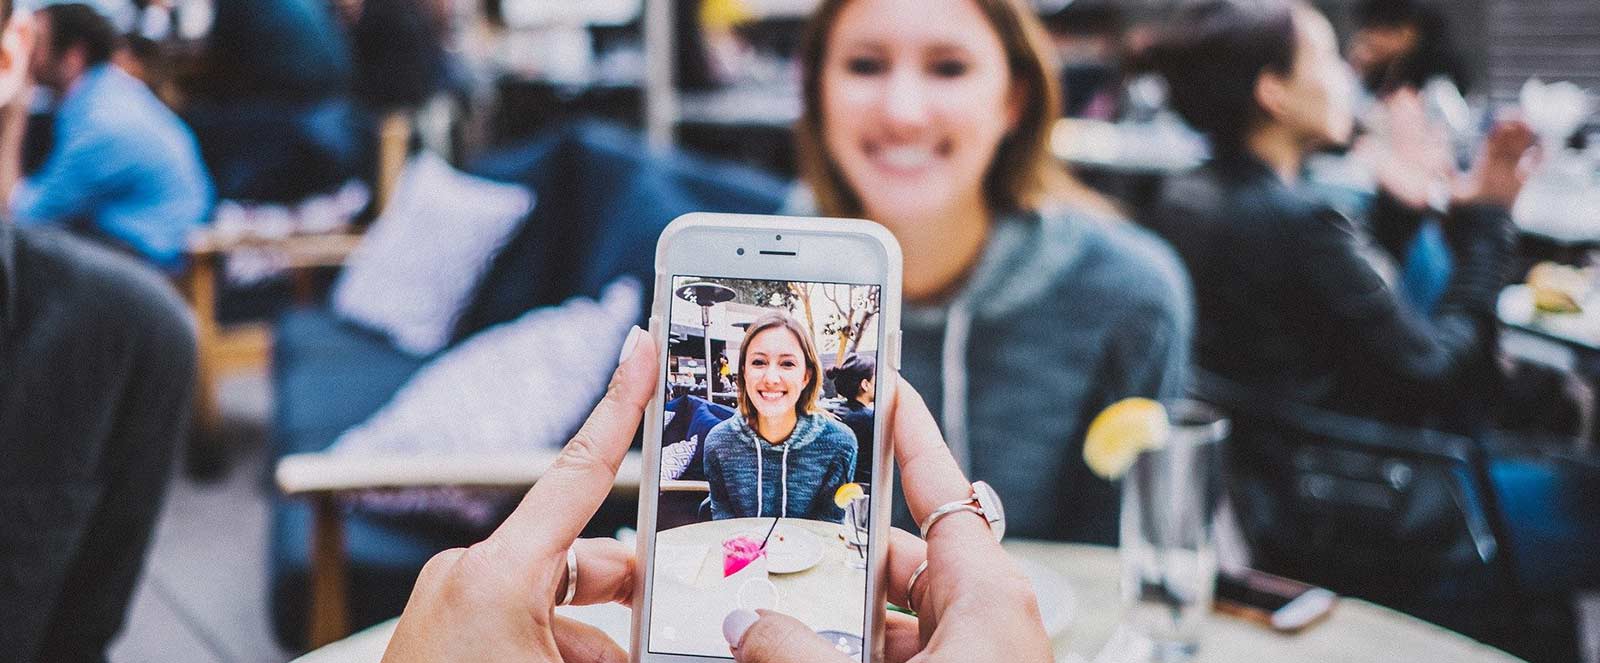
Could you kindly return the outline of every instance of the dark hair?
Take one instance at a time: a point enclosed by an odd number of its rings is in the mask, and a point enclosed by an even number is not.
[[[841,363],[827,369],[826,377],[832,381],[838,393],[848,399],[855,399],[861,394],[861,381],[874,378],[876,363],[872,356],[852,353]]]
[[[1465,94],[1472,82],[1461,57],[1455,46],[1445,11],[1437,3],[1421,0],[1361,0],[1351,9],[1357,28],[1415,28],[1417,40],[1413,48],[1388,66],[1368,72],[1363,83],[1368,89],[1381,94],[1406,86],[1421,88],[1428,80],[1437,76],[1447,77]]]
[[[9,24],[13,8],[13,0],[0,0],[0,29]]]
[[[1263,114],[1255,95],[1256,82],[1265,71],[1287,76],[1293,70],[1297,41],[1294,11],[1297,4],[1289,0],[1210,0],[1183,7],[1145,54],[1145,62],[1166,78],[1171,105],[1190,125],[1210,138],[1215,153],[1240,152],[1247,136]]]
[[[50,4],[38,11],[50,19],[50,48],[53,55],[63,54],[72,47],[81,45],[84,49],[88,65],[96,65],[108,61],[118,45],[118,35],[109,20],[89,5],[79,3]]]

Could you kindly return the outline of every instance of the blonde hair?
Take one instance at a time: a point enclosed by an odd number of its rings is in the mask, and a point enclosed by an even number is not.
[[[985,203],[996,211],[1033,211],[1052,203],[1072,203],[1120,216],[1116,206],[1075,179],[1050,151],[1050,137],[1061,108],[1058,67],[1045,29],[1030,6],[1022,0],[973,0],[1000,38],[1013,83],[1025,86],[1019,122],[998,146],[983,180]],[[842,9],[849,0],[822,0],[810,19],[800,49],[804,104],[795,131],[799,173],[810,188],[822,215],[858,217],[864,214],[860,199],[826,149],[822,111],[822,77],[828,53],[828,39]]]
[[[818,400],[821,390],[822,377],[819,356],[809,335],[798,320],[781,311],[770,311],[756,318],[746,330],[740,349],[740,368],[737,378],[739,395],[738,408],[741,415],[754,431],[760,434],[757,412],[746,388],[747,347],[759,333],[772,329],[785,329],[794,336],[801,348],[807,372],[807,379],[795,406],[795,413],[798,418],[821,412]]]

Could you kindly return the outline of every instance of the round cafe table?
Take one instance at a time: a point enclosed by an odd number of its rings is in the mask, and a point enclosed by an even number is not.
[[[659,532],[656,544],[655,606],[651,626],[651,644],[657,651],[727,657],[729,651],[720,629],[723,616],[741,605],[741,589],[749,608],[776,608],[819,630],[831,630],[861,636],[864,622],[866,571],[848,563],[855,554],[846,547],[838,523],[784,518],[776,530],[779,535],[805,531],[821,542],[820,558],[815,564],[795,573],[770,573],[762,577],[757,567],[724,579],[722,542],[742,534],[759,541],[773,524],[773,518],[736,518],[689,524]],[[775,589],[776,603],[758,597],[771,597]],[[778,547],[769,543],[769,551]]]
[[[1342,598],[1325,621],[1294,635],[1282,635],[1246,621],[1214,613],[1205,625],[1197,663],[1281,662],[1286,663],[1390,663],[1396,661],[1450,661],[1454,663],[1515,663],[1519,659],[1437,626],[1356,599]],[[1115,632],[1119,614],[1119,560],[1115,548],[1043,542],[1011,541],[1004,545],[1014,557],[1055,572],[1065,580],[1064,586],[1042,588],[1041,604],[1067,604],[1066,629],[1052,635],[1057,660],[1066,663],[1089,661],[1106,663],[1126,661],[1115,651],[1101,651]],[[395,625],[391,620],[299,658],[298,663],[375,663],[380,660]],[[626,648],[629,642],[630,614],[622,605],[559,608],[558,612],[601,628]],[[721,615],[710,619],[720,628]]]

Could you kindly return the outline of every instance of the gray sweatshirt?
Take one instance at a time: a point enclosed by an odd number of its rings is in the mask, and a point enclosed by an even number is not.
[[[1066,211],[1008,216],[997,220],[971,278],[945,303],[905,307],[903,376],[927,399],[956,458],[972,479],[988,481],[1005,501],[1009,532],[1018,537],[1111,543],[1116,540],[1119,500],[1116,485],[1091,474],[1082,458],[1083,439],[1089,421],[1107,405],[1128,396],[1169,397],[1182,395],[1193,321],[1190,287],[1181,265],[1167,244],[1131,223]],[[896,523],[914,527],[901,499],[897,500]]]
[[[780,444],[772,444],[761,438],[747,423],[741,414],[720,423],[706,434],[704,468],[710,487],[710,505],[714,519],[768,516],[779,516],[839,522],[844,513],[833,501],[835,490],[854,476],[858,443],[848,427],[821,413],[801,417],[791,435]]]

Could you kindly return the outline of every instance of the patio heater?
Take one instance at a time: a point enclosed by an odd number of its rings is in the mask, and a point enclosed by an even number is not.
[[[706,390],[706,403],[712,403],[715,381],[712,371],[711,340],[709,336],[710,312],[713,306],[733,300],[736,296],[735,291],[723,285],[707,282],[695,282],[678,287],[674,292],[675,296],[685,301],[700,307],[705,354]]]

